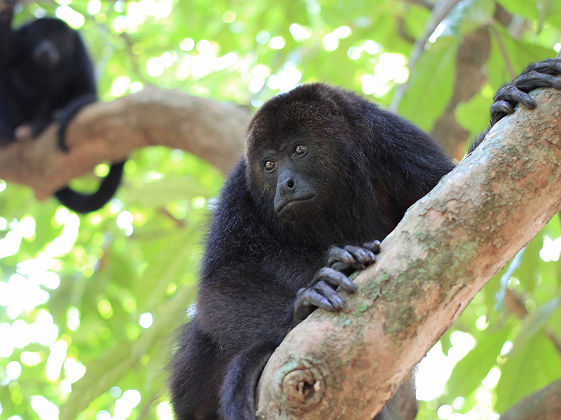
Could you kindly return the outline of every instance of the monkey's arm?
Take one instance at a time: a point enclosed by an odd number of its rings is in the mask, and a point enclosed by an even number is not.
[[[198,311],[197,315],[202,329],[213,336],[221,347],[227,352],[236,353],[251,344],[264,341],[281,341],[291,327],[292,305],[297,289],[288,289],[281,286],[265,272],[251,262],[239,259],[235,264],[228,264],[215,271],[212,276],[204,279],[199,291]],[[283,268],[279,266],[279,272],[286,272]]]
[[[59,149],[66,152],[70,151],[66,143],[66,131],[68,126],[77,113],[84,107],[97,101],[97,95],[94,91],[93,93],[87,93],[76,98],[69,103],[62,109],[56,112],[56,118],[59,123],[57,130],[57,142]]]
[[[68,151],[68,147],[65,140],[67,127],[78,112],[84,107],[97,101],[97,88],[94,75],[93,64],[82,39],[77,32],[72,32],[74,47],[74,53],[65,59],[72,61],[66,65],[71,65],[76,68],[73,79],[67,82],[67,97],[64,101],[64,106],[54,114],[59,124],[57,132],[57,141],[59,148],[63,151]]]
[[[61,151],[68,152],[69,150],[65,140],[67,127],[73,118],[83,107],[96,101],[97,97],[95,93],[91,94],[85,94],[77,97],[68,103],[62,109],[57,109],[55,104],[53,103],[56,98],[47,99],[43,101],[38,111],[29,122],[25,125],[29,126],[29,132],[25,136],[28,134],[32,137],[36,137],[41,134],[46,127],[52,123],[53,119],[57,120],[59,124],[57,130],[57,144]],[[22,129],[18,131],[24,132]]]
[[[170,379],[170,386],[175,415],[178,420],[184,420],[198,418],[207,420],[218,418],[219,393],[229,360],[222,354],[214,341],[206,334],[201,331],[196,316],[193,321],[184,327],[176,354],[170,365],[171,370]]]
[[[16,129],[16,137],[23,138],[30,136],[35,137],[39,136],[43,131],[53,120],[55,107],[50,100],[44,100],[41,104],[36,114],[28,121]]]
[[[292,304],[296,291],[284,288],[275,282],[265,270],[251,256],[247,259],[243,258],[212,271],[211,275],[205,278],[199,292],[197,319],[201,334],[211,337],[212,347],[203,351],[205,355],[214,348],[218,349],[215,358],[219,363],[213,364],[211,377],[223,377],[223,383],[215,391],[219,394],[221,418],[225,420],[255,419],[254,392],[263,367],[276,347],[280,344],[292,325]],[[198,371],[206,372],[210,366],[203,366],[192,357],[185,363],[191,366],[183,369],[190,372],[189,382]],[[212,394],[199,404],[212,406]],[[214,256],[212,260],[213,264],[221,264],[221,258]],[[280,266],[278,272],[285,272]]]

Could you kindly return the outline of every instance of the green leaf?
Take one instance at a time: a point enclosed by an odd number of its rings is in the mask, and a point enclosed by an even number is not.
[[[427,50],[422,55],[416,65],[414,71],[410,76],[409,85],[399,105],[399,114],[412,121],[428,132],[437,118],[442,113],[452,94],[454,78],[454,65],[458,44],[457,39],[453,37],[441,37]]]
[[[561,298],[554,298],[531,313],[523,320],[518,333],[514,341],[513,348],[511,354],[515,354],[525,348],[527,344],[535,335],[540,333],[546,323],[553,313],[559,306]]]
[[[501,368],[501,376],[498,384],[496,388],[496,392],[498,396],[495,410],[501,413],[511,407],[524,397],[558,379],[561,377],[561,358],[555,348],[543,333],[539,333],[530,340],[520,349],[508,357],[505,363]]]
[[[455,115],[458,122],[463,128],[470,132],[472,137],[476,134],[485,130],[489,123],[489,108],[492,103],[492,98],[479,92],[466,102],[458,104],[455,110]]]
[[[186,302],[192,299],[194,288],[183,288],[176,296],[154,312],[154,324],[142,333],[136,341],[122,340],[114,344],[113,348],[87,364],[87,372],[85,376],[73,385],[73,391],[61,408],[60,415],[61,420],[70,420],[74,419],[95,400],[98,396],[111,387],[138,366],[142,358],[152,347],[157,346],[161,352],[161,343],[166,341],[166,337],[179,326],[182,320],[177,314],[182,312]]]
[[[538,13],[536,3],[531,1],[523,0],[498,0],[498,3],[507,11],[511,14],[521,16],[529,19],[534,20],[538,19]]]
[[[497,359],[504,344],[508,339],[511,333],[511,328],[503,328],[493,332],[489,331],[485,331],[479,334],[478,340],[476,346],[461,360],[455,366],[446,387],[447,394],[454,397],[461,396],[467,397],[479,387],[481,383],[492,367],[497,364]]]
[[[555,0],[537,0],[537,8],[539,17],[538,20],[538,32],[540,32],[543,28],[544,23],[547,17],[553,13],[555,9]]]
[[[496,32],[492,31],[493,36],[491,37],[492,45],[491,52],[487,67],[489,81],[495,89],[514,78],[509,72],[511,68],[517,76],[529,63],[549,58],[555,57],[555,51],[551,48],[545,48],[539,45],[522,40],[513,38],[508,31],[500,26],[495,26]]]
[[[157,207],[165,205],[171,201],[188,199],[197,196],[207,197],[212,196],[212,192],[191,178],[182,178],[169,176],[158,181],[147,183],[141,185],[134,189],[127,189],[120,194],[121,198],[130,205],[142,207],[150,206]]]

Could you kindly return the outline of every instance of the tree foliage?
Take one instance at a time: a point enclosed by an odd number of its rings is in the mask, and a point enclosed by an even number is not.
[[[429,1],[361,0],[226,2],[154,0],[126,1],[78,1],[26,3],[15,17],[18,23],[47,14],[62,18],[81,32],[95,60],[101,97],[106,100],[137,91],[149,85],[181,90],[192,94],[255,107],[277,93],[303,82],[322,81],[369,95],[372,100],[396,110],[429,132],[447,111],[464,133],[449,150],[459,156],[469,138],[486,127],[493,92],[530,62],[554,56],[561,34],[561,6],[553,0],[462,0],[441,20],[433,21],[439,9],[452,1],[440,1],[434,8]],[[126,165],[124,184],[114,200],[101,211],[80,217],[60,207],[54,199],[38,202],[29,188],[0,181],[0,417],[81,419],[170,418],[165,371],[177,327],[188,319],[188,308],[196,296],[196,280],[207,218],[222,181],[221,173],[206,163],[184,152],[158,147],[136,151]],[[561,227],[558,215],[517,257],[483,288],[451,329],[442,338],[419,369],[419,397],[429,400],[422,404],[419,419],[449,418],[455,413],[470,413],[471,418],[490,418],[512,406],[523,397],[561,377],[561,264]],[[465,65],[470,58],[483,60],[477,85]],[[75,187],[85,189],[98,184],[92,175],[75,181]],[[486,42],[469,43],[472,34],[479,33]],[[99,164],[96,173],[102,175],[108,166]],[[463,93],[464,85],[475,86],[473,92]],[[433,387],[439,377],[444,388]]]

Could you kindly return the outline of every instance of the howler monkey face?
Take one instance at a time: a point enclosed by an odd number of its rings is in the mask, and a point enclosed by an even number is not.
[[[321,181],[322,177],[321,170],[318,166],[321,158],[321,149],[317,143],[304,137],[297,137],[292,139],[288,139],[276,150],[269,148],[261,151],[260,158],[256,156],[256,162],[260,167],[257,176],[267,198],[272,201],[274,213],[279,217],[293,218],[305,210],[314,213],[321,205],[325,191],[325,187]]]
[[[68,57],[73,57],[76,39],[76,34],[64,22],[57,19],[48,18],[44,18],[33,21],[16,31],[14,41],[14,64],[18,66],[19,70],[36,82],[37,77],[52,77],[51,75],[58,75],[62,66],[67,65]]]
[[[328,222],[335,224],[348,217],[348,202],[354,200],[356,167],[363,158],[362,147],[346,111],[344,98],[338,90],[320,84],[300,85],[288,93],[277,95],[262,106],[249,125],[246,149],[246,176],[249,192],[258,204],[257,208],[263,209],[269,214],[297,228],[308,228],[317,225],[320,230]]]
[[[306,125],[300,125],[287,133],[282,133],[273,139],[261,138],[248,151],[248,183],[253,194],[258,193],[260,200],[277,217],[291,223],[305,224],[311,217],[321,217],[333,207],[340,169],[344,164],[340,159],[341,155],[333,141],[322,136]]]

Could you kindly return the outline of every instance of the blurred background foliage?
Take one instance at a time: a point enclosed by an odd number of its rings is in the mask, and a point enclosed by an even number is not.
[[[458,159],[472,136],[486,127],[493,92],[532,61],[555,56],[561,47],[561,3],[557,0],[472,0],[432,2],[428,0],[305,0],[217,1],[142,0],[136,1],[62,0],[23,3],[15,19],[18,24],[38,16],[57,16],[81,32],[95,61],[101,98],[108,101],[152,85],[256,107],[275,94],[304,82],[323,81],[359,92],[386,107],[391,107],[433,134]],[[171,353],[176,328],[186,321],[196,294],[196,281],[208,212],[224,178],[220,172],[194,156],[162,147],[137,150],[127,163],[124,184],[108,207],[80,217],[59,206],[53,198],[39,203],[30,189],[0,180],[0,419],[171,419],[171,411],[166,385],[166,364]],[[561,228],[558,215],[517,257],[485,286],[455,324],[434,347],[418,369],[419,419],[492,419],[526,395],[561,377],[561,342],[560,277]],[[92,188],[98,183],[93,175],[74,181],[78,188]],[[96,175],[104,175],[107,165],[98,165]]]

